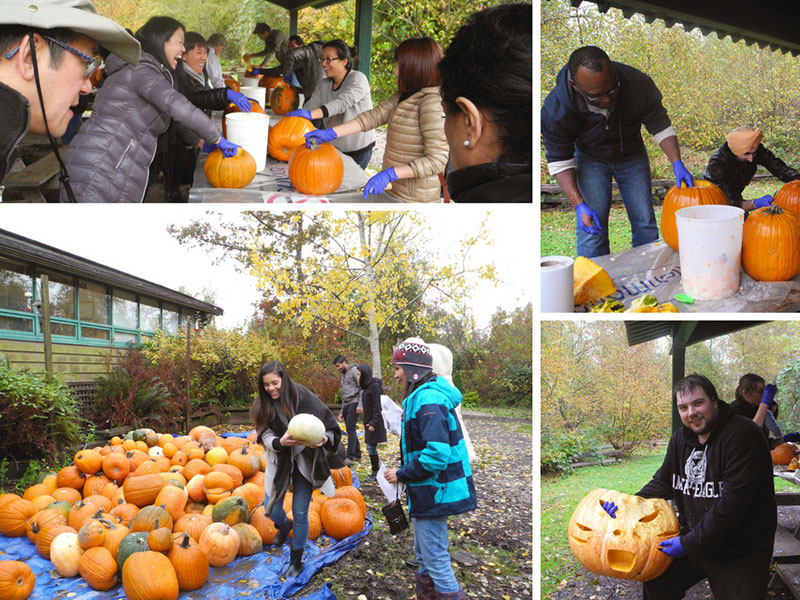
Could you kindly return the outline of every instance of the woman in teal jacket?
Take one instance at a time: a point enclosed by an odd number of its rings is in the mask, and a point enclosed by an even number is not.
[[[403,428],[401,434],[401,453],[403,466],[386,472],[386,478],[391,484],[399,481],[407,484],[407,496],[414,529],[415,552],[420,565],[416,578],[417,596],[418,600],[467,599],[456,579],[450,563],[447,517],[476,509],[476,496],[467,451],[455,410],[461,402],[461,392],[444,379],[432,373],[432,354],[429,346],[420,338],[409,338],[397,347],[392,358],[395,380],[403,386]]]

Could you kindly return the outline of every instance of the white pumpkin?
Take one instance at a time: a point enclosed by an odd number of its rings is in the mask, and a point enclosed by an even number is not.
[[[63,577],[73,577],[77,575],[79,571],[79,564],[81,556],[85,550],[79,545],[77,533],[67,532],[63,532],[54,538],[50,547],[50,559],[57,572]]]
[[[303,413],[299,413],[292,418],[289,423],[287,429],[288,433],[296,440],[298,440],[309,446],[315,446],[321,442],[326,434],[323,422],[317,417],[311,414]]]

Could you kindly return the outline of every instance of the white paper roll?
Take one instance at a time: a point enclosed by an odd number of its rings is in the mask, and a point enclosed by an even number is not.
[[[574,312],[573,278],[573,259],[565,256],[547,256],[540,259],[540,312]]]

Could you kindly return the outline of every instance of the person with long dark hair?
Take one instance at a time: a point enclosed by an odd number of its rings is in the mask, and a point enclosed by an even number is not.
[[[176,89],[176,69],[179,57],[183,54],[185,29],[181,23],[170,17],[152,17],[135,35],[143,50],[137,66],[131,66],[112,53],[106,62],[107,78],[94,103],[92,115],[83,125],[69,146],[64,161],[70,174],[77,202],[141,202],[145,195],[149,178],[149,167],[156,153],[158,137],[166,131],[173,119],[193,132],[204,141],[204,151],[220,148],[226,156],[234,156],[238,147],[223,138],[219,129],[203,111],[195,106]]]
[[[394,367],[394,379],[403,387],[403,427],[400,444],[402,467],[386,470],[386,478],[390,483],[405,482],[410,515],[413,521],[415,554],[420,566],[416,576],[416,598],[466,600],[465,593],[456,580],[450,561],[447,517],[476,509],[477,504],[475,488],[456,410],[462,399],[460,391],[432,372],[433,359],[431,348],[420,338],[408,338],[395,349],[391,362]]]
[[[437,66],[442,56],[441,46],[430,37],[406,39],[395,50],[395,74],[399,90],[376,107],[340,125],[307,133],[305,137],[309,146],[312,139],[318,142],[329,142],[341,137],[370,131],[382,125],[387,125],[387,134],[382,171],[370,178],[364,188],[363,197],[376,196],[372,201],[405,202],[438,202],[441,198],[441,187],[438,176],[446,167],[449,151],[444,131],[444,119],[439,91],[440,79]]]
[[[302,109],[289,112],[287,116],[298,116],[314,121],[322,120],[323,127],[331,128],[350,121],[360,114],[372,109],[373,105],[368,79],[362,72],[353,69],[353,59],[357,52],[356,48],[348,47],[344,40],[337,39],[326,42],[322,47],[322,54],[320,60],[326,79],[318,83]],[[330,142],[343,153],[349,155],[363,170],[368,166],[376,140],[375,131],[369,130],[342,137],[335,138]]]
[[[455,202],[532,202],[532,86],[532,8],[530,4],[507,4],[485,9],[473,15],[456,33],[438,66],[441,77],[442,104],[445,110],[445,133],[449,144],[451,162],[454,169],[447,177],[448,190]]]
[[[293,531],[289,568],[285,577],[296,577],[302,570],[302,557],[309,530],[308,510],[313,489],[318,488],[328,496],[333,496],[335,490],[325,452],[334,449],[340,444],[341,432],[336,420],[328,408],[309,389],[293,381],[280,361],[269,361],[261,367],[258,382],[258,397],[251,406],[250,415],[257,431],[257,438],[266,449],[265,488],[265,512],[274,523],[278,531],[273,541],[273,546],[280,546],[287,540],[289,532]],[[315,416],[323,422],[326,432],[324,439],[315,446],[306,446],[302,441],[294,439],[287,431],[289,421],[299,413],[307,413]],[[288,519],[282,503],[291,482],[293,487],[292,506],[292,520]]]
[[[380,461],[376,445],[388,441],[382,415],[381,405],[382,383],[380,379],[374,378],[372,368],[366,364],[359,364],[357,368],[359,375],[359,383],[362,390],[362,401],[365,443],[371,464],[372,473],[364,479],[367,484],[375,481],[380,467]]]

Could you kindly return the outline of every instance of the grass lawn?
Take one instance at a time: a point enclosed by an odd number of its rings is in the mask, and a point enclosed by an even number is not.
[[[541,256],[559,255],[576,257],[575,222],[575,211],[565,203],[564,208],[543,209],[541,213]],[[609,222],[609,237],[611,253],[619,252],[631,247],[631,238],[630,225],[623,205],[620,200],[612,205]],[[762,180],[747,187],[744,194],[746,199],[754,199],[767,194],[774,194],[782,184],[777,180]],[[660,229],[661,205],[655,207],[655,216]]]
[[[616,490],[633,495],[646,484],[662,463],[667,446],[663,446],[616,464],[576,469],[572,474],[563,476],[541,476],[541,566],[541,597],[548,598],[561,582],[589,572],[583,570],[570,551],[567,536],[567,527],[573,511],[582,498],[590,491],[599,487]],[[776,477],[775,482],[776,491],[797,491],[797,486]]]

